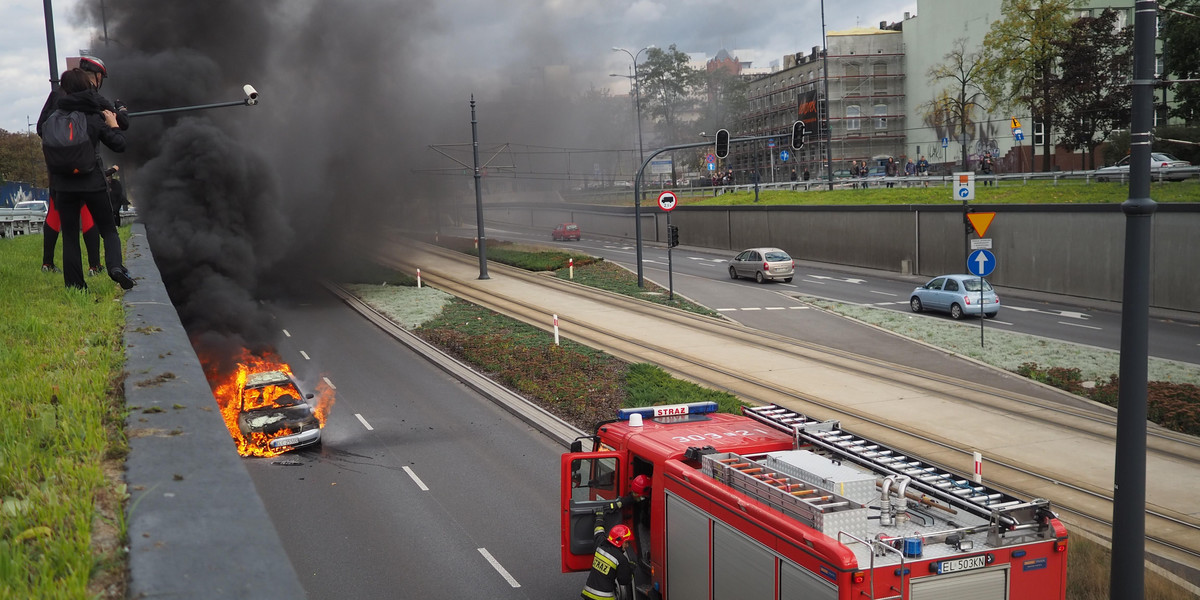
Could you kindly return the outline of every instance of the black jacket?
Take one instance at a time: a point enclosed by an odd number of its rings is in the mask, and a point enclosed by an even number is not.
[[[53,111],[56,110],[58,102],[61,98],[67,95],[61,89],[56,87],[48,96],[45,102],[36,125],[36,130],[39,136],[42,136],[43,125]],[[110,110],[115,112],[117,117],[118,127],[123,131],[129,129],[129,120],[126,110],[117,110],[113,102],[96,92],[95,93],[104,109]]]
[[[81,92],[61,95],[57,103],[57,109],[68,111],[81,111],[87,116],[88,134],[96,151],[97,168],[83,176],[70,176],[50,174],[50,188],[56,191],[78,192],[107,191],[107,186],[98,149],[100,141],[114,152],[124,152],[126,144],[124,133],[118,128],[109,128],[100,112],[106,109],[103,98],[94,89]]]

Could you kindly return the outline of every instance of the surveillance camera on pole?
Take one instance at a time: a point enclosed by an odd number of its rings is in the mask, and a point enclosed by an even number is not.
[[[721,159],[725,159],[729,153],[729,132],[725,129],[721,129],[716,132],[715,141],[715,155]]]

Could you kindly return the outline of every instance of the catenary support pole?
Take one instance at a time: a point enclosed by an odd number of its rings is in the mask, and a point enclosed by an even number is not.
[[[45,25],[50,76],[51,90],[57,89],[59,82],[59,74],[58,69],[53,15],[52,0],[43,0]]]
[[[481,173],[479,163],[479,148],[477,132],[476,103],[472,94],[470,102],[471,112],[471,118],[474,176],[477,219],[477,242],[480,274],[478,279],[485,280],[490,279],[487,272],[486,253],[486,242],[482,204],[481,187]]]
[[[1145,548],[1145,523],[1149,289],[1149,266],[1152,219],[1157,205],[1150,197],[1150,161],[1154,87],[1159,83],[1155,76],[1155,41],[1157,25],[1157,1],[1139,0],[1135,5],[1133,95],[1130,146],[1130,182],[1128,198],[1122,205],[1126,220],[1119,374],[1120,381],[1115,466],[1110,598],[1124,600],[1144,598]]]

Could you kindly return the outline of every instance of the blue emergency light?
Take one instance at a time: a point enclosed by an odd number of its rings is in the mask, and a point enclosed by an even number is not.
[[[619,409],[617,415],[618,420],[628,420],[632,414],[640,414],[644,419],[667,416],[678,416],[713,413],[719,409],[716,402],[708,401],[683,404],[664,405],[636,408]]]

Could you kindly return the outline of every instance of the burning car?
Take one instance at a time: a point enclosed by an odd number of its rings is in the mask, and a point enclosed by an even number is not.
[[[244,439],[258,445],[264,445],[270,451],[280,452],[307,445],[320,443],[322,424],[314,407],[307,402],[315,396],[310,393],[304,396],[292,374],[279,370],[246,373],[245,381],[238,394],[239,403],[236,421],[238,429]]]

